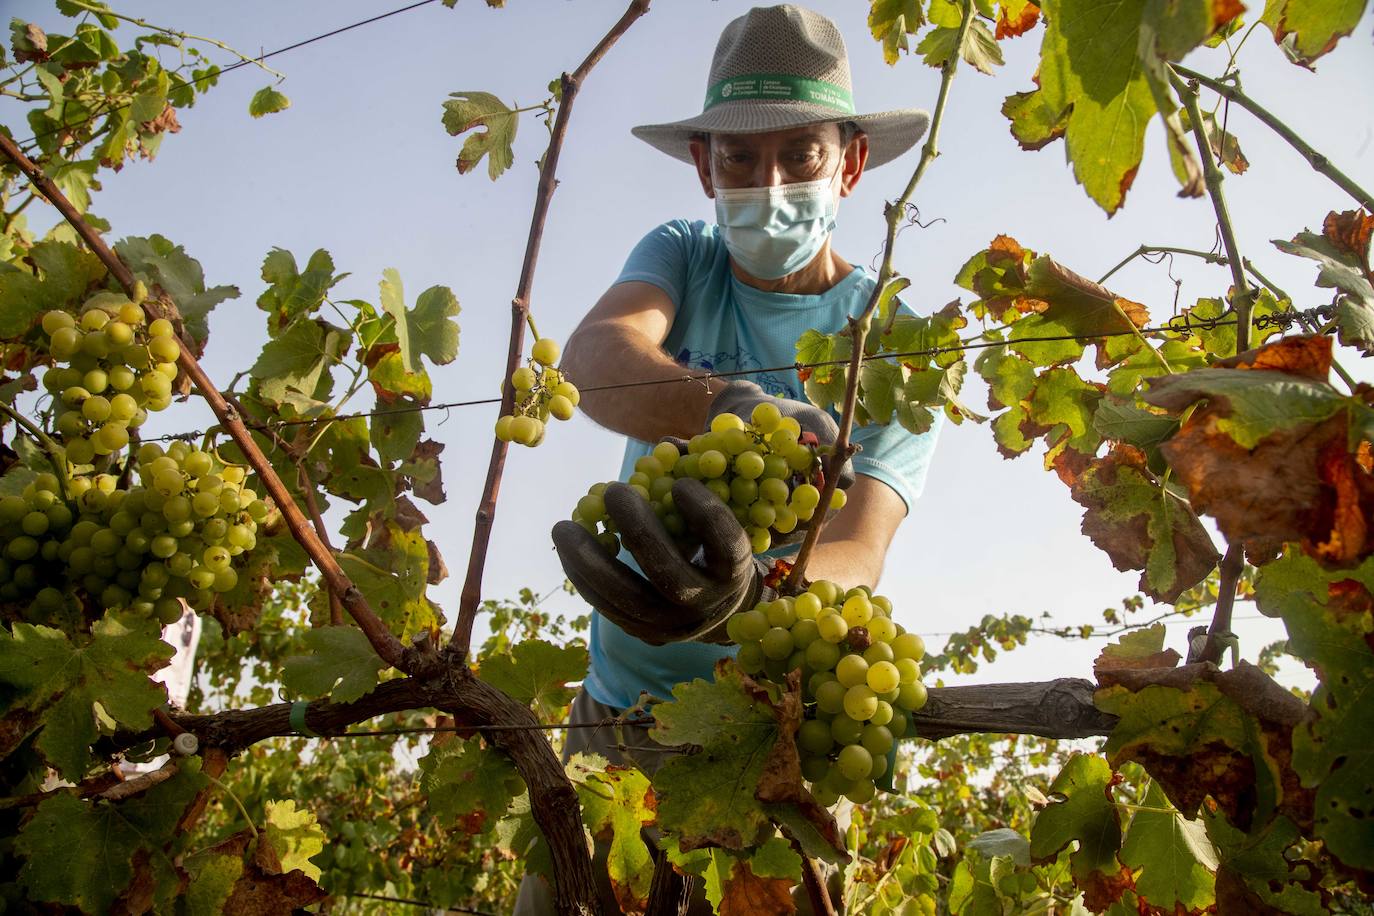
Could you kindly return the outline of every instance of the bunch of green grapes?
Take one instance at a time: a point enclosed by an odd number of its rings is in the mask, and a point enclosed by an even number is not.
[[[180,348],[170,321],[158,318],[145,326],[143,308],[122,295],[102,291],[89,300],[78,317],[61,310],[48,311],[40,322],[48,338],[48,349],[56,364],[43,374],[43,386],[54,397],[54,427],[64,443],[67,460],[74,465],[90,465],[98,458],[120,452],[130,441],[130,432],[143,424],[149,411],[163,410],[170,404]]]
[[[816,484],[821,466],[816,447],[800,442],[801,430],[796,419],[782,416],[777,406],[764,402],[754,408],[749,423],[734,414],[722,413],[713,418],[710,431],[691,438],[685,455],[671,442],[658,442],[651,454],[639,458],[627,484],[650,503],[668,531],[687,554],[698,546],[672,500],[671,489],[677,478],[696,478],[728,505],[747,532],[754,554],[767,551],[777,537],[789,535],[813,518],[820,504],[820,491]],[[603,496],[606,484],[598,482],[579,500],[571,518],[599,539],[610,552],[618,552],[619,544],[613,520],[606,514]],[[846,501],[844,491],[836,489],[830,508],[841,509]]]
[[[543,441],[546,423],[550,417],[564,421],[571,419],[580,400],[579,390],[556,366],[560,355],[560,347],[556,341],[547,337],[537,339],[532,348],[532,358],[527,365],[517,368],[512,374],[510,380],[515,396],[512,413],[499,418],[496,425],[496,435],[500,440],[535,447]]]
[[[176,441],[165,451],[149,442],[137,449],[136,473],[141,484],[126,488],[111,474],[74,476],[67,484],[70,503],[63,499],[55,475],[40,474],[21,496],[0,499],[0,519],[5,520],[0,571],[0,601],[23,604],[26,618],[47,622],[76,609],[74,588],[82,591],[98,609],[126,609],[170,624],[182,615],[181,600],[198,610],[208,609],[215,595],[233,589],[239,578],[232,559],[256,546],[258,524],[268,516],[269,507],[244,485],[245,468],[222,463],[210,453]]]
[[[844,592],[833,582],[817,581],[801,595],[763,602],[728,619],[727,634],[740,645],[737,662],[745,672],[781,683],[790,671],[801,669],[805,715],[797,736],[803,773],[816,800],[830,807],[843,796],[860,805],[872,799],[876,791],[875,781],[885,774],[893,741],[907,733],[911,725],[909,714],[925,706],[928,694],[921,680],[920,661],[925,651],[923,640],[891,620],[892,602],[861,587]]]

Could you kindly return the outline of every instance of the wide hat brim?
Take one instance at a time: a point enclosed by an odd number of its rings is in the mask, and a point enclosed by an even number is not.
[[[688,142],[694,135],[714,133],[759,133],[789,129],[820,123],[853,123],[867,135],[869,150],[867,168],[876,168],[899,157],[917,144],[928,129],[930,115],[922,109],[901,109],[869,114],[846,114],[829,107],[792,100],[782,101],[766,101],[752,100],[717,105],[697,117],[670,123],[636,126],[630,131],[633,135],[679,161],[693,164]]]

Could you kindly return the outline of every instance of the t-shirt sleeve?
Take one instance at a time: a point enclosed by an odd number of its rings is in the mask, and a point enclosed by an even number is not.
[[[936,443],[944,420],[944,414],[940,412],[935,415],[931,428],[922,434],[914,435],[894,421],[886,426],[876,424],[854,430],[851,439],[863,449],[852,459],[855,472],[878,479],[890,487],[903,499],[909,514],[915,502],[923,492]]]
[[[674,220],[660,225],[644,236],[631,252],[616,282],[639,281],[650,283],[664,290],[676,306],[681,307],[687,286],[689,269],[692,258],[693,237],[690,224],[681,220]]]

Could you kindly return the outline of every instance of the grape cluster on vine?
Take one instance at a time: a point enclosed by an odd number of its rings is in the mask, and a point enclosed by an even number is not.
[[[910,730],[909,714],[926,705],[927,691],[921,680],[920,661],[925,651],[923,640],[891,619],[892,607],[890,600],[861,586],[844,592],[834,582],[814,581],[803,594],[766,601],[732,616],[727,622],[727,635],[740,646],[736,661],[746,673],[782,683],[790,671],[801,670],[805,716],[797,735],[803,775],[818,802],[829,807],[843,796],[858,804],[873,799],[877,780],[885,775],[892,744]]]
[[[119,608],[169,624],[181,616],[184,603],[200,611],[239,583],[234,558],[255,548],[258,528],[271,511],[245,483],[246,469],[181,441],[164,449],[149,442],[133,448],[131,436],[152,412],[170,405],[180,349],[172,324],[163,318],[146,323],[140,304],[119,294],[101,291],[88,300],[79,316],[56,309],[40,320],[54,365],[45,372],[42,384],[53,397],[53,462],[59,474],[40,473],[18,494],[0,498],[0,603],[14,607],[30,622],[61,623]]]
[[[560,351],[558,343],[551,338],[543,337],[534,342],[529,363],[516,369],[509,380],[515,395],[511,414],[501,416],[496,423],[496,435],[502,441],[533,447],[543,442],[547,422],[550,417],[563,421],[571,419],[580,400],[580,392],[557,367]]]
[[[753,552],[762,554],[812,520],[820,504],[820,463],[816,447],[801,441],[802,431],[796,419],[782,416],[777,407],[768,403],[757,404],[748,422],[729,412],[714,416],[709,431],[693,437],[684,450],[669,440],[656,444],[651,454],[638,458],[627,484],[651,504],[667,530],[688,555],[699,546],[672,501],[672,483],[681,478],[699,479],[730,508],[748,534]],[[620,551],[614,520],[607,515],[603,497],[605,482],[593,485],[579,501],[571,516],[613,553]],[[830,508],[841,509],[846,501],[844,491],[836,489]]]

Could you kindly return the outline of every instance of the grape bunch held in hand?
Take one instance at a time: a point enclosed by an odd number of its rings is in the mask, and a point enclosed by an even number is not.
[[[683,446],[672,441],[659,442],[650,454],[638,459],[627,485],[651,504],[667,530],[688,555],[697,547],[685,522],[674,506],[671,490],[674,482],[685,477],[699,480],[728,506],[748,534],[753,552],[762,553],[779,543],[786,543],[814,518],[820,502],[818,449],[799,440],[803,432],[795,419],[783,416],[775,405],[765,402],[756,405],[748,422],[731,413],[720,413],[712,419],[709,431],[695,436]],[[578,502],[571,519],[593,533],[612,554],[620,549],[613,521],[607,514],[602,497],[606,483],[593,485]],[[836,489],[830,508],[841,509],[845,501],[844,491]]]
[[[501,416],[496,423],[496,435],[500,440],[534,447],[542,442],[549,417],[564,421],[571,419],[580,400],[579,390],[557,367],[561,349],[555,340],[546,337],[537,339],[533,346],[529,363],[516,369],[509,379],[515,395],[511,414]]]
[[[799,596],[767,601],[733,615],[727,622],[727,635],[741,646],[736,661],[747,674],[782,683],[790,671],[801,669],[805,715],[797,736],[803,776],[809,781],[812,794],[822,805],[830,806],[843,796],[858,804],[871,800],[876,792],[875,782],[886,773],[890,748],[911,728],[909,714],[924,706],[927,698],[919,664],[925,650],[923,640],[891,620],[892,602],[861,587],[844,592],[832,582],[818,580]]]

